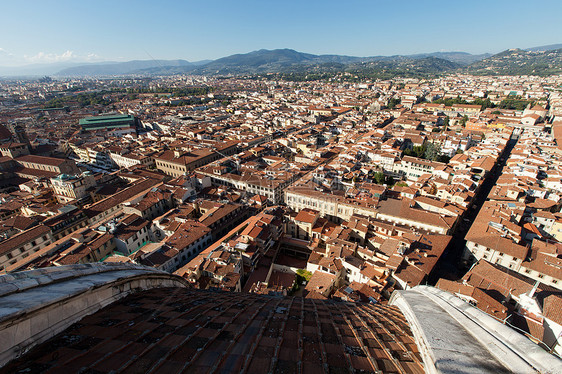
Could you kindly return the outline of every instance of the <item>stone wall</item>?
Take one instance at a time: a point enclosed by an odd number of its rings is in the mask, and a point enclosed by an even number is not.
[[[94,263],[88,264],[44,268],[0,276],[0,360],[0,368],[9,361],[24,354],[35,345],[49,339],[84,317],[136,291],[165,287],[186,287],[187,283],[183,278],[151,268],[132,264],[110,263]]]

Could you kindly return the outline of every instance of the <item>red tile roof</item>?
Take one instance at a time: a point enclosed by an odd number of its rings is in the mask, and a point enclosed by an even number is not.
[[[304,371],[323,372],[346,372],[350,371],[424,373],[423,363],[407,322],[397,308],[382,305],[354,304],[296,298],[279,298],[250,294],[201,291],[172,288],[165,288],[135,293],[85,318],[45,343],[41,344],[1,369],[0,373],[49,371],[60,372],[90,371],[95,372],[206,372],[212,370],[231,373],[248,372],[298,372],[301,367]]]

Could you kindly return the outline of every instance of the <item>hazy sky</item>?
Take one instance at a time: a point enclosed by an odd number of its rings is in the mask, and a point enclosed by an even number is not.
[[[69,61],[119,61],[137,59],[185,59],[191,61],[214,59],[236,53],[244,53],[259,49],[289,48],[315,54],[341,54],[359,56],[406,54],[440,51],[464,51],[472,53],[497,52],[510,48],[525,48],[562,42],[562,0],[542,1],[463,1],[459,0],[437,1],[392,1],[270,0],[248,1],[241,0],[157,1],[84,0],[56,1],[1,0],[0,35],[0,66]]]

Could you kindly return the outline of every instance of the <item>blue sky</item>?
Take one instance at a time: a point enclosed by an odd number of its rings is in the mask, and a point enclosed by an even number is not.
[[[501,0],[475,1],[376,1],[314,1],[269,0],[253,1],[234,0],[166,1],[75,0],[71,1],[44,0],[38,1],[20,0],[16,1],[2,0],[0,23],[0,65],[21,65],[33,63],[76,61],[122,61],[136,59],[185,59],[189,61],[218,58],[236,53],[244,53],[259,49],[289,48],[315,54],[341,54],[359,56],[406,54],[440,51],[464,51],[472,53],[496,52],[515,47],[525,48],[562,42],[562,1],[505,1]]]

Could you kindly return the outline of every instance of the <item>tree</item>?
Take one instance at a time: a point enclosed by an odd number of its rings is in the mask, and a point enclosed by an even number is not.
[[[415,146],[411,149],[407,148],[404,150],[404,155],[409,156],[420,158],[424,158],[426,150],[426,146],[425,145],[423,146]]]
[[[472,102],[472,104],[477,105],[481,105],[481,110],[483,110],[489,108],[495,108],[496,106],[495,104],[491,102],[489,98],[484,99],[478,98]]]
[[[387,107],[390,109],[393,109],[396,105],[400,104],[401,100],[398,98],[391,98],[388,103]]]
[[[426,152],[427,147],[424,145],[420,146],[414,146],[413,149],[415,156],[419,158],[424,158],[424,156]]]
[[[523,110],[529,105],[532,104],[532,101],[519,99],[520,98],[509,98],[511,99],[506,99],[502,101],[499,105],[500,110],[501,109]]]
[[[447,106],[451,106],[455,104],[469,104],[469,102],[463,99],[462,99],[458,96],[455,98],[445,98],[434,100],[433,103],[442,104],[446,105]]]
[[[447,163],[450,161],[451,157],[450,157],[446,155],[441,155],[437,157],[437,160],[438,162]]]
[[[440,146],[434,143],[428,143],[424,154],[424,158],[430,160],[434,161],[438,158],[440,151]]]
[[[376,184],[384,184],[385,182],[385,176],[383,172],[376,172],[375,174],[374,172],[373,178]]]

